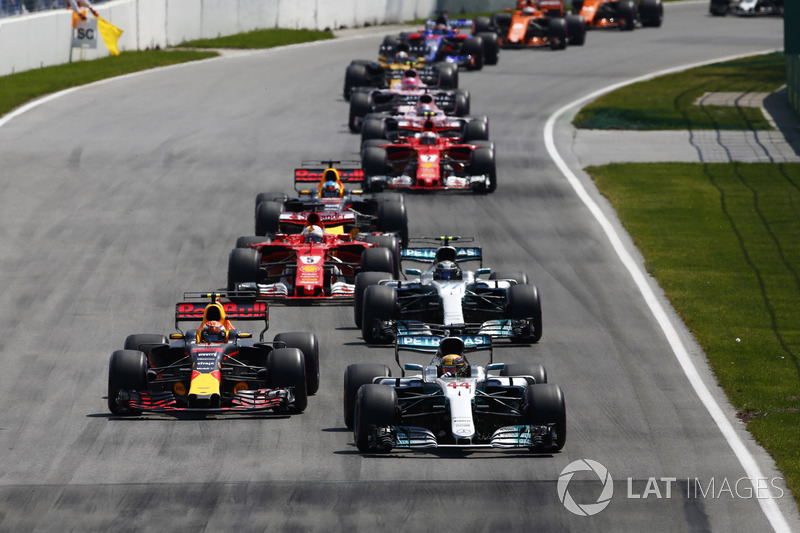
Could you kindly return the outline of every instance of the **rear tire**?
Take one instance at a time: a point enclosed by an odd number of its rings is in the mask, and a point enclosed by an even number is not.
[[[354,63],[351,63],[346,69],[343,93],[344,100],[349,100],[354,88],[357,87],[369,85],[369,78],[366,65]]]
[[[112,353],[109,364],[107,405],[111,413],[117,415],[136,415],[141,414],[141,410],[125,408],[120,407],[117,401],[118,393],[122,390],[132,390],[142,392],[147,392],[148,388],[146,355],[142,352],[137,350],[117,350]]]
[[[515,281],[519,284],[525,285],[530,283],[527,273],[520,271],[498,271],[494,272],[491,272],[489,276],[489,280],[506,280],[510,279]]]
[[[656,28],[661,27],[663,20],[663,5],[662,0],[642,0],[639,8],[640,10],[640,19],[643,27],[652,27]]]
[[[290,388],[294,391],[295,403],[290,409],[293,413],[301,413],[307,408],[308,398],[306,376],[303,352],[296,348],[279,348],[273,350],[269,355],[267,362],[269,385],[273,389]]]
[[[587,29],[585,19],[579,15],[567,15],[565,19],[566,21],[568,37],[568,42],[570,46],[582,46],[585,42],[586,31]]]
[[[373,363],[349,364],[344,373],[343,412],[343,417],[346,428],[354,429],[355,409],[358,390],[362,385],[371,384],[374,377],[391,377],[391,372],[388,366],[384,364]]]
[[[568,35],[567,24],[565,18],[554,18],[549,21],[547,30],[548,38],[550,42],[550,46],[552,50],[561,50],[565,49],[567,45]]]
[[[543,365],[534,363],[515,363],[509,364],[507,363],[500,373],[500,376],[532,376],[537,384],[547,383],[547,373]]]
[[[477,37],[471,37],[465,40],[461,48],[461,55],[468,55],[472,56],[473,60],[471,64],[467,66],[467,70],[482,70],[484,63],[484,45],[481,37],[475,36]]]
[[[277,334],[274,338],[274,341],[280,341],[284,342],[287,348],[298,348],[303,354],[306,379],[306,389],[308,395],[313,395],[318,391],[320,383],[319,342],[315,334],[308,332],[286,332]]]
[[[409,238],[408,223],[408,218],[405,203],[401,201],[389,200],[390,201],[381,202],[378,207],[377,218],[377,224],[379,232],[390,233],[396,233],[399,235],[402,247],[407,247]]]
[[[395,267],[395,262],[394,255],[390,249],[380,247],[368,248],[363,251],[361,258],[361,272],[384,272],[393,271]]]
[[[124,350],[131,350],[140,351],[144,353],[147,358],[150,354],[155,345],[168,345],[168,340],[164,335],[154,334],[135,334],[127,336],[124,345]]]
[[[371,96],[371,92],[361,91],[353,91],[350,97],[350,106],[348,126],[351,132],[356,133],[361,132],[361,127],[360,120],[368,113],[372,110]]]
[[[259,236],[280,233],[280,216],[284,209],[284,205],[282,202],[268,201],[257,204],[255,216],[255,234]]]
[[[618,5],[618,16],[620,19],[620,30],[625,31],[631,31],[635,29],[636,11],[636,4],[631,0],[619,0]]]
[[[250,244],[251,245],[271,242],[271,238],[266,236],[241,236],[237,238],[236,244],[235,248],[251,248]]]
[[[499,55],[499,44],[497,34],[492,31],[488,32],[483,32],[476,34],[482,39],[484,55],[484,65],[495,65],[498,63]]]

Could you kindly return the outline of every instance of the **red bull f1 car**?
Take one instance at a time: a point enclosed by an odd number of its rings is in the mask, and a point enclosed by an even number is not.
[[[156,334],[137,334],[127,336],[123,349],[115,351],[110,358],[108,381],[108,408],[114,415],[138,415],[142,413],[238,413],[268,410],[300,413],[306,408],[308,395],[316,392],[319,386],[319,346],[315,334],[300,332],[277,334],[273,341],[264,341],[263,336],[268,327],[269,309],[267,302],[255,301],[252,293],[216,293],[184,293],[184,301],[176,305],[175,332],[168,337]],[[265,326],[257,341],[234,325],[232,321],[263,321]],[[182,331],[178,323],[188,321],[199,323],[198,327]]]
[[[566,411],[564,394],[559,385],[547,383],[547,373],[542,365],[492,363],[491,338],[484,335],[450,335],[444,334],[399,335],[395,344],[396,361],[400,366],[400,352],[427,356],[427,364],[406,363],[401,366],[401,377],[392,377],[389,368],[382,364],[358,364],[347,366],[344,377],[344,417],[346,426],[353,429],[356,447],[363,453],[386,453],[394,449],[473,448],[505,449],[524,448],[536,453],[552,453],[562,449],[566,441]],[[467,360],[489,351],[489,363],[483,366]]]
[[[360,188],[363,184],[363,171],[360,167],[360,161],[304,161],[302,168],[295,169],[295,189],[298,195],[291,197],[283,193],[260,192],[256,197],[255,218],[255,235],[260,236],[282,233],[299,233],[306,227],[309,214],[316,214],[328,233],[349,233],[354,231],[365,232],[396,233],[404,246],[407,242],[408,234],[407,212],[403,196],[385,196],[363,195]],[[340,168],[332,167],[340,163],[352,166]],[[346,188],[351,184],[356,184],[357,188]]]

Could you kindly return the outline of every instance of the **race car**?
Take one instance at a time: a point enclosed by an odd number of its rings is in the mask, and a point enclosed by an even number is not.
[[[401,114],[417,105],[421,97],[426,96],[432,98],[438,107],[448,115],[463,116],[468,115],[470,110],[470,92],[463,89],[428,89],[422,82],[417,71],[408,69],[403,72],[402,88],[396,89],[384,89],[358,88],[351,94],[349,110],[348,125],[353,134],[361,131],[363,119],[368,113],[384,112],[392,114]]]
[[[370,113],[364,117],[361,130],[362,138],[362,151],[368,146],[380,146],[379,140],[389,140],[393,141],[425,131],[431,131],[448,136],[463,143],[474,141],[483,141],[489,139],[489,125],[487,116],[472,116],[456,117],[450,116],[437,107],[431,95],[422,95],[415,106],[405,109],[403,113],[393,115],[388,113]]]
[[[539,290],[529,282],[527,274],[523,272],[493,272],[488,268],[482,268],[482,249],[478,247],[454,247],[449,244],[456,241],[471,242],[472,238],[453,236],[411,238],[413,242],[441,243],[439,247],[415,247],[402,249],[401,259],[431,264],[427,270],[407,269],[404,273],[418,277],[406,280],[391,280],[388,275],[377,272],[360,273],[356,278],[354,300],[354,321],[362,331],[362,337],[369,344],[383,344],[391,342],[397,335],[417,331],[425,331],[431,324],[470,334],[487,334],[497,338],[509,338],[514,342],[537,343],[542,335],[542,317]],[[481,266],[476,271],[462,270],[459,264],[467,261],[478,261]]]
[[[633,30],[638,23],[645,27],[660,27],[663,22],[663,7],[662,0],[642,0],[638,2],[633,0],[573,0],[572,5],[573,13],[581,15],[586,21],[588,28],[618,28],[622,30]]]
[[[358,450],[364,453],[386,453],[394,449],[424,449],[525,448],[535,453],[552,453],[562,450],[566,441],[566,411],[564,394],[559,385],[547,383],[547,373],[542,365],[531,363],[508,364],[493,363],[491,337],[484,335],[449,335],[446,331],[439,334],[397,336],[395,344],[395,359],[400,366],[400,352],[413,352],[430,358],[428,364],[404,363],[402,377],[392,377],[387,365],[371,363],[349,365],[345,371],[343,404],[345,425],[354,430],[354,439]],[[475,364],[467,359],[482,351],[489,353],[487,366]],[[405,369],[415,373],[405,376]]]
[[[301,412],[307,407],[308,396],[317,392],[319,385],[319,344],[315,334],[302,332],[283,333],[276,335],[272,341],[263,341],[264,334],[268,328],[269,310],[267,302],[256,301],[252,293],[219,292],[184,293],[184,301],[177,303],[175,313],[175,332],[168,337],[156,334],[136,334],[127,336],[123,349],[114,351],[110,358],[108,380],[108,409],[115,415],[127,416],[145,413],[250,413],[254,411]],[[232,320],[265,321],[258,341],[252,340],[252,333],[243,332],[233,325]],[[179,322],[200,322],[199,327],[181,331]]]
[[[358,160],[346,161],[326,161],[306,160],[294,171],[295,191],[299,195],[291,197],[283,193],[265,192],[257,194],[255,205],[255,235],[260,236],[279,233],[300,233],[305,227],[309,214],[316,213],[328,233],[349,233],[355,230],[361,232],[397,233],[403,245],[407,245],[408,233],[408,220],[405,202],[402,195],[390,196],[363,195],[360,188],[363,183],[363,171]],[[348,189],[347,184],[356,184],[359,188]],[[342,168],[333,168],[339,164],[350,165]]]
[[[711,0],[709,8],[709,12],[715,16],[725,16],[730,12],[740,16],[765,15],[772,15],[783,16],[783,0]]]
[[[395,89],[400,88],[403,78],[403,73],[408,69],[412,69],[418,72],[422,83],[429,88],[458,88],[458,69],[457,65],[446,63],[427,64],[423,58],[413,58],[407,53],[408,46],[394,44],[383,44],[379,52],[378,60],[353,60],[346,69],[343,94],[345,100],[349,100],[354,89],[358,87],[369,87],[385,89]],[[391,35],[385,38],[391,42]]]
[[[488,141],[465,141],[429,130],[400,138],[393,142],[376,141],[377,146],[367,141],[362,152],[362,166],[364,170],[364,188],[369,191],[380,191],[386,189],[406,190],[419,192],[428,191],[452,191],[490,193],[497,189],[497,181],[494,144]]]
[[[442,62],[450,63],[471,70],[480,70],[485,65],[496,65],[499,58],[499,48],[496,35],[492,32],[482,32],[474,31],[470,34],[461,33],[461,30],[474,30],[474,21],[467,19],[450,20],[446,12],[440,12],[435,19],[427,19],[424,30],[409,33],[405,32],[384,40],[384,50],[408,49],[409,56],[424,59],[427,63]]]
[[[236,248],[229,254],[228,271],[228,290],[254,291],[260,299],[274,299],[311,303],[315,302],[351,300],[353,296],[355,276],[360,272],[375,271],[388,272],[391,277],[396,277],[399,272],[399,238],[393,234],[335,234],[327,233],[317,214],[312,212],[308,217],[306,229],[299,234],[279,234],[264,236],[246,236],[238,238]]]
[[[585,44],[586,22],[580,15],[565,15],[563,0],[518,0],[517,7],[513,12],[493,14],[491,18],[482,17],[476,18],[476,27],[483,31],[493,31],[497,33],[500,46],[504,48],[539,47],[549,46],[553,50],[565,49],[567,45],[581,45]]]

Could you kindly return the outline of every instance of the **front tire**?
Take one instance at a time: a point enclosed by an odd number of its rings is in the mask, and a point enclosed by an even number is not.
[[[546,383],[542,384],[529,385],[526,391],[526,417],[530,425],[542,425],[555,424],[556,438],[554,445],[555,450],[559,451],[564,447],[566,439],[566,411],[564,394],[560,387],[555,384]]]
[[[359,388],[356,404],[354,435],[357,448],[362,452],[388,452],[392,448],[382,447],[369,440],[369,436],[375,427],[394,426],[397,417],[398,405],[397,394],[394,388],[385,385],[367,384]]]
[[[141,410],[126,408],[120,406],[117,401],[119,392],[123,390],[132,390],[142,392],[146,392],[148,388],[146,356],[141,350],[115,350],[111,356],[109,364],[107,405],[110,412],[116,415],[136,415],[141,414]]]
[[[315,334],[308,332],[287,332],[277,334],[274,338],[275,342],[284,342],[287,348],[297,348],[303,352],[306,381],[306,389],[308,395],[313,395],[318,391],[320,383],[319,342]]]
[[[289,409],[293,412],[300,413],[306,409],[308,401],[308,396],[303,352],[296,348],[278,348],[271,352],[267,360],[267,365],[270,387],[276,389],[289,388],[293,390],[295,398],[294,405]]]

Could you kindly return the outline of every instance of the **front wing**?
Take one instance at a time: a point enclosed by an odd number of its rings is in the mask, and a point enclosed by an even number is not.
[[[248,412],[290,408],[295,402],[293,391],[286,389],[259,389],[255,390],[247,390],[236,393],[228,406],[212,408],[194,408],[182,407],[172,392],[154,392],[156,393],[123,390],[118,393],[118,405],[123,409],[129,409],[150,412],[175,413],[180,412],[201,412],[205,413],[224,412]]]
[[[434,433],[424,427],[406,426],[393,426],[393,439],[394,437],[393,447],[414,449],[419,448],[529,448],[537,450],[546,451],[552,448],[556,448],[556,433],[553,425],[516,425],[501,427],[494,432],[487,443],[475,443],[469,442],[454,444],[439,444]]]

